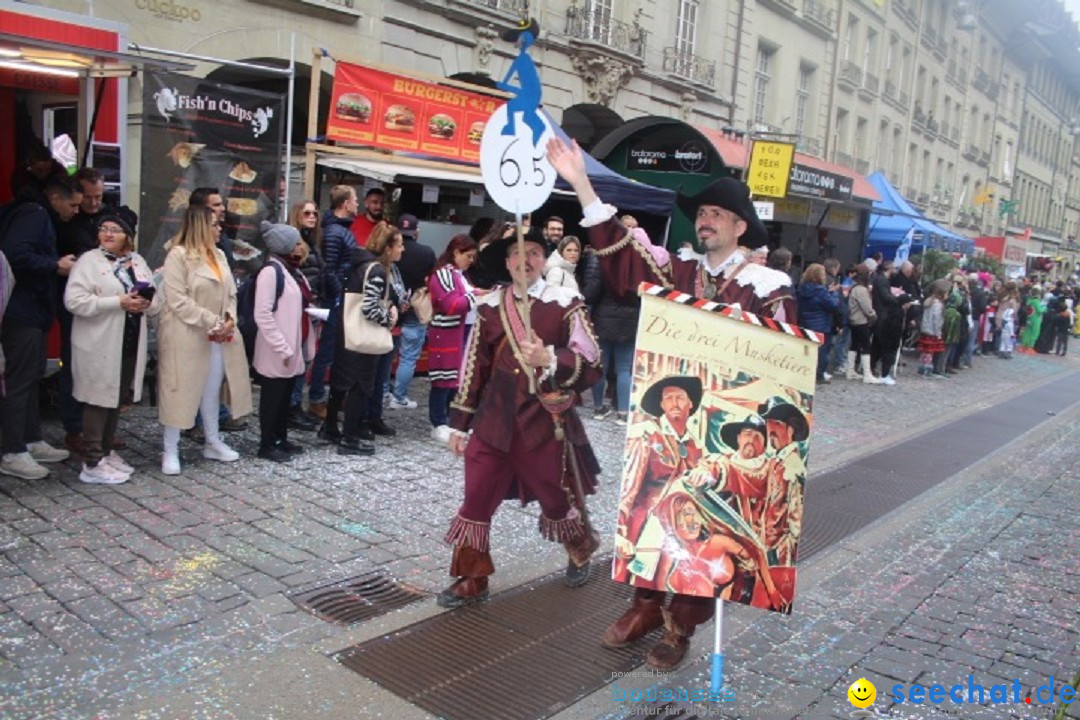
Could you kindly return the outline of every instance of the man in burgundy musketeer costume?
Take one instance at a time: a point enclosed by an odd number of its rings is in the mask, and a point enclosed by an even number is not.
[[[538,500],[541,510],[539,529],[544,538],[563,543],[569,556],[565,583],[574,588],[586,583],[590,558],[599,545],[599,536],[588,523],[584,495],[593,493],[599,468],[581,422],[573,407],[576,395],[595,384],[601,376],[598,343],[581,296],[572,290],[545,285],[542,274],[548,246],[538,228],[526,233],[524,258],[519,253],[515,235],[495,242],[483,249],[480,260],[506,283],[513,274],[518,283],[492,291],[477,300],[477,317],[463,359],[459,392],[451,404],[449,448],[465,458],[465,497],[445,539],[455,547],[449,573],[458,579],[436,599],[442,607],[455,608],[487,598],[489,576],[495,572],[489,546],[490,521],[503,499]],[[522,280],[527,288],[531,335],[526,330],[517,289]],[[535,379],[535,393],[530,389],[529,375]]]
[[[614,207],[602,203],[587,176],[583,155],[575,142],[571,147],[557,138],[548,143],[548,159],[576,193],[584,211],[582,226],[588,228],[588,238],[600,260],[607,290],[624,302],[634,301],[640,282],[648,282],[728,305],[737,305],[744,311],[790,323],[797,322],[796,304],[790,278],[784,273],[749,262],[737,249],[740,242],[752,248],[767,244],[767,230],[755,212],[746,184],[733,178],[719,178],[693,196],[679,195],[676,201],[680,209],[695,222],[695,234],[704,255],[685,250],[660,266],[649,252],[633,239],[626,227],[619,221]],[[664,608],[665,592],[636,587],[631,608],[604,633],[603,644],[614,647],[626,646],[663,624],[665,635],[646,657],[651,666],[665,671],[681,664],[696,626],[712,618],[716,604],[713,598],[674,594],[668,606]]]

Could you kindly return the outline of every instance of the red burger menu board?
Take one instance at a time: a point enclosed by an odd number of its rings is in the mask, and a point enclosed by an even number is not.
[[[339,61],[336,67],[327,137],[332,140],[397,150],[403,150],[458,160],[478,161],[484,124],[501,102],[498,98]]]

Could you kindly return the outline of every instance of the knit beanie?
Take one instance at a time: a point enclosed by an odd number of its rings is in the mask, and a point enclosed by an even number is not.
[[[261,224],[262,237],[266,248],[270,254],[282,256],[290,254],[301,239],[299,231],[291,225],[285,224],[273,224],[264,220]]]

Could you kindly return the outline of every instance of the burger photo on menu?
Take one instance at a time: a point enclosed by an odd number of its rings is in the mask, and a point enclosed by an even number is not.
[[[449,115],[440,113],[432,116],[428,122],[428,128],[429,134],[433,137],[444,139],[452,139],[456,130],[456,122]]]
[[[385,113],[384,120],[385,129],[406,132],[412,132],[415,127],[415,115],[412,109],[402,104],[393,104],[388,107]]]
[[[372,109],[371,101],[364,95],[359,93],[344,93],[339,98],[335,108],[335,112],[338,118],[363,123],[369,123]]]
[[[485,122],[481,121],[478,121],[471,124],[467,137],[467,142],[474,145],[480,145],[485,127]]]

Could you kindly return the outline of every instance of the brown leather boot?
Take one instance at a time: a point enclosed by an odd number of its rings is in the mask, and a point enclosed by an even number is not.
[[[665,631],[662,638],[649,652],[646,657],[646,663],[652,668],[659,671],[669,671],[679,666],[684,659],[689,646],[689,638],[693,631],[678,626],[668,609],[662,609]]]
[[[453,609],[484,601],[488,596],[488,577],[495,571],[490,553],[463,546],[455,546],[450,569],[450,575],[458,577],[450,586],[442,591],[437,598],[437,604],[443,608]]]
[[[637,640],[663,625],[662,604],[665,595],[661,593],[646,595],[641,591],[637,590],[633,599],[631,608],[606,629],[601,642],[605,646],[611,648],[620,648],[631,644]]]
[[[308,414],[320,420],[325,420],[327,413],[327,403],[310,403],[308,410]]]

